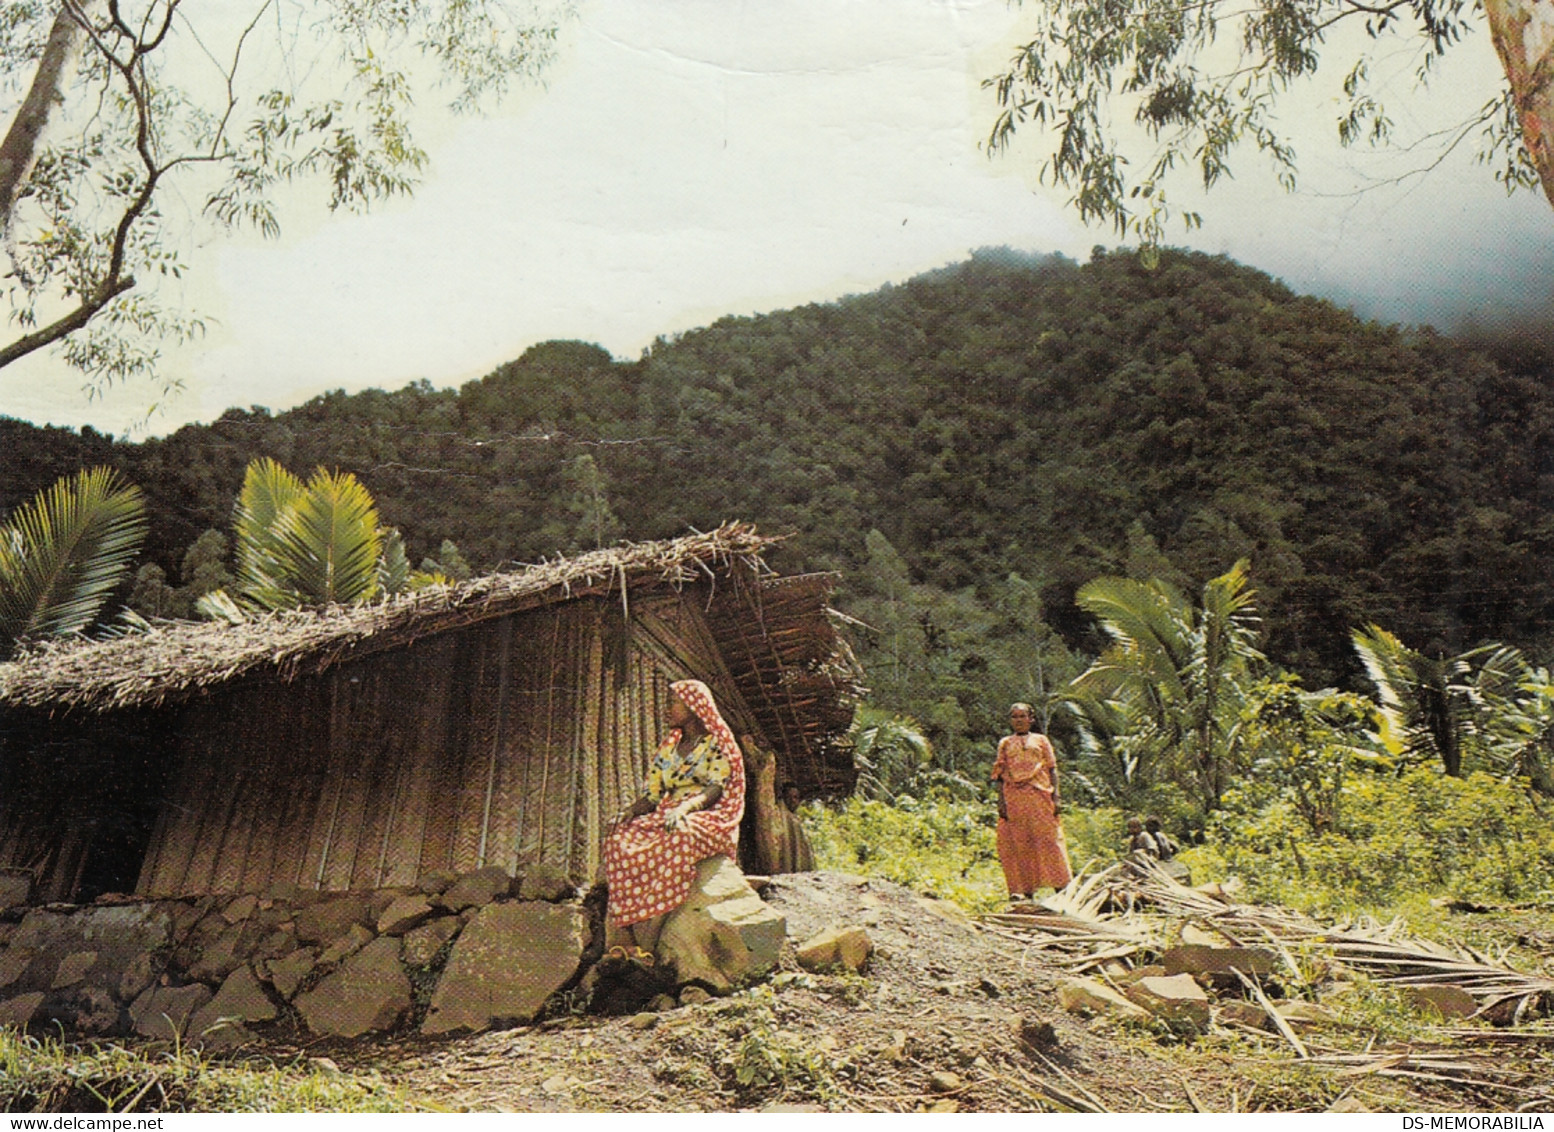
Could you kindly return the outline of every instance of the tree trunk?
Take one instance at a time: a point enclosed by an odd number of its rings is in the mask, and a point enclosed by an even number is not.
[[[1509,81],[1525,144],[1549,202],[1554,205],[1554,0],[1483,0],[1494,44]]]
[[[766,875],[786,871],[782,867],[785,856],[787,826],[784,818],[785,812],[776,796],[777,761],[774,755],[756,745],[751,736],[743,736],[740,743],[745,758],[747,773],[746,799],[750,836],[748,844],[749,858],[743,863]]]
[[[25,97],[0,145],[0,232],[9,231],[13,210],[36,162],[43,132],[54,109],[64,102],[63,88],[77,50],[84,37],[82,28],[65,3],[60,2],[41,59]]]

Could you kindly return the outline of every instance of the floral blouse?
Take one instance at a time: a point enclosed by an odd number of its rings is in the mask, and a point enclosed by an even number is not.
[[[730,764],[714,736],[709,733],[696,743],[689,753],[682,755],[678,752],[679,732],[671,732],[660,747],[646,779],[645,788],[647,797],[656,804],[666,796],[677,802],[692,794],[713,786],[725,786],[730,776]]]

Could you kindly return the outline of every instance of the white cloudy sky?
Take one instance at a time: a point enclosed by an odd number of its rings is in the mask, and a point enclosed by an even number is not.
[[[584,0],[547,87],[491,118],[438,128],[429,138],[433,169],[415,200],[363,217],[290,216],[281,241],[209,238],[197,251],[189,298],[215,319],[204,342],[169,359],[187,390],[137,433],[162,432],[235,406],[289,407],[329,388],[396,387],[421,377],[448,386],[479,376],[545,338],[583,338],[631,358],[658,336],[702,325],[725,313],[751,313],[871,289],[998,244],[1083,257],[1112,233],[1079,228],[1058,194],[1030,183],[1035,150],[991,161],[978,148],[993,111],[977,80],[999,64],[1018,32],[1019,12],[998,0]],[[1554,212],[1533,193],[1507,199],[1465,147],[1432,175],[1351,197],[1358,179],[1415,164],[1374,164],[1331,143],[1336,102],[1316,87],[1288,106],[1302,161],[1301,192],[1286,197],[1255,158],[1242,160],[1235,183],[1209,199],[1209,226],[1190,242],[1268,270],[1297,288],[1331,295],[1372,317],[1451,321],[1466,312],[1540,306],[1551,292],[1544,271],[1554,259]],[[0,371],[0,415],[120,432],[143,415],[153,391],[135,384],[90,402],[56,361],[41,359]],[[1487,36],[1465,46],[1428,98],[1393,99],[1400,137],[1416,136],[1479,105],[1492,94],[1496,70]],[[1377,65],[1406,94],[1411,59],[1396,53]]]

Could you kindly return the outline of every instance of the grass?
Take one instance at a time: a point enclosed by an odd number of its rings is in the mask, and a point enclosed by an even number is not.
[[[189,1048],[128,1048],[110,1043],[69,1043],[50,1038],[35,1038],[0,1028],[0,1109],[10,1112],[392,1112],[425,1110],[430,1107],[372,1073],[345,1074],[303,1062],[281,1064],[255,1059],[240,1063],[214,1061]]]

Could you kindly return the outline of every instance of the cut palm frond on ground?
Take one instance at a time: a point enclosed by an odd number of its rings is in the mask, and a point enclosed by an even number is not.
[[[1281,954],[1292,973],[1300,974],[1290,947],[1319,950],[1328,958],[1379,983],[1416,988],[1451,986],[1467,991],[1479,1005],[1478,1014],[1501,1024],[1521,1024],[1554,1008],[1554,978],[1523,972],[1478,953],[1409,936],[1401,922],[1328,925],[1290,909],[1236,903],[1181,884],[1160,868],[1131,863],[1081,877],[1033,909],[983,917],[984,930],[1031,948],[1057,948],[1074,954],[1072,964],[1082,968],[1107,959],[1124,959],[1159,949],[1188,922],[1244,946],[1266,946]]]

